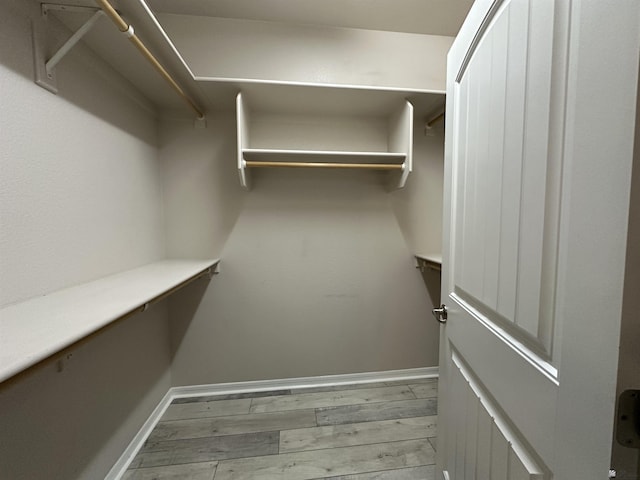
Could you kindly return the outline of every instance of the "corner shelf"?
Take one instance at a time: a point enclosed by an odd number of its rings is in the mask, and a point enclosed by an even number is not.
[[[270,105],[271,109],[251,111],[243,92],[238,93],[236,99],[238,156],[237,165],[241,185],[248,190],[251,184],[250,169],[259,167],[328,168],[371,169],[391,172],[393,185],[397,188],[403,187],[412,168],[413,130],[413,106],[407,99],[396,103],[394,110],[384,111],[379,115],[346,115],[342,104],[334,111],[317,112],[317,100],[312,93],[324,91],[311,88],[306,111],[304,102],[297,102],[294,112],[289,104],[281,107]],[[256,104],[265,104],[263,99]]]
[[[428,255],[416,254],[415,257],[417,261],[417,267],[424,273],[425,268],[433,270],[440,272],[442,265],[442,254],[430,254]]]
[[[144,311],[150,304],[163,298],[202,276],[213,273],[219,259],[206,260],[166,260],[130,270],[7,306],[0,309],[0,382],[4,381],[117,320],[134,313]]]

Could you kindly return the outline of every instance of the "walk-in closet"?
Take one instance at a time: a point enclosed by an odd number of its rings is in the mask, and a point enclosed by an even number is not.
[[[2,284],[2,363],[0,471],[2,478],[104,478],[172,387],[282,380],[351,375],[401,372],[415,376],[437,376],[439,327],[429,314],[439,300],[446,54],[471,2],[462,2],[424,23],[405,14],[419,7],[410,1],[395,13],[380,2],[365,16],[348,1],[346,10],[332,11],[331,5],[284,3],[274,9],[256,2],[112,2],[121,26],[95,2],[71,0],[63,2],[2,1]],[[183,92],[178,93],[132,42],[137,38]],[[421,267],[415,255],[436,259],[436,263]]]
[[[638,72],[640,7],[634,2],[490,0],[0,0],[0,480],[162,479],[279,480],[596,480],[617,468],[622,479],[640,459],[631,423],[640,393],[637,364],[638,208]]]

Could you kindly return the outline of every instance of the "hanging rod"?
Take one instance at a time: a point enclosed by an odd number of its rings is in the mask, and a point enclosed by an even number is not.
[[[205,116],[203,112],[178,84],[135,34],[133,26],[128,24],[113,7],[108,0],[95,0],[98,5],[107,15],[117,27],[136,47],[142,54],[178,94],[198,116],[199,119],[203,119]]]
[[[388,170],[401,170],[405,167],[401,164],[382,164],[360,163],[341,163],[319,162],[274,162],[252,161],[246,161],[245,163],[246,167],[275,167],[312,168],[325,168],[348,169],[365,169]]]

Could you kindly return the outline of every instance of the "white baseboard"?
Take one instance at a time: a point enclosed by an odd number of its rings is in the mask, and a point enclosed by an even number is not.
[[[129,465],[136,455],[172,401],[171,389],[170,388],[137,433],[126,448],[123,453],[105,477],[105,480],[119,480],[125,473]]]
[[[438,367],[423,367],[418,368],[377,372],[369,372],[354,374],[345,374],[309,377],[239,382],[203,385],[172,387],[165,395],[107,475],[104,480],[119,480],[158,422],[172,401],[177,398],[230,394],[236,393],[281,390],[293,390],[301,388],[346,385],[421,379],[438,377]]]
[[[352,374],[347,374],[281,379],[239,382],[203,385],[174,387],[170,391],[174,398],[178,398],[249,392],[254,392],[315,387],[344,385],[429,378],[438,378],[438,367],[424,367],[419,368],[378,372],[371,372]]]

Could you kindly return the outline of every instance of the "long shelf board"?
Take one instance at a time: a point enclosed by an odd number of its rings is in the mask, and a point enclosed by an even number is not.
[[[406,154],[393,152],[334,151],[304,150],[270,149],[243,149],[243,157],[245,161],[252,162],[289,162],[298,161],[304,163],[339,163],[352,164],[356,163],[365,164],[393,164],[399,166],[403,164],[406,158]]]
[[[415,258],[421,259],[425,261],[437,264],[442,264],[442,254],[415,254]]]
[[[395,86],[357,85],[291,81],[270,79],[196,76],[145,1],[122,2],[123,15],[134,26],[136,33],[189,94],[212,111],[233,111],[235,106],[235,95],[240,91],[246,92],[257,111],[307,114],[305,113],[365,116],[386,116],[400,100],[408,99],[415,107],[416,119],[430,114],[444,103],[444,91]],[[139,54],[109,21],[104,20],[97,23],[83,38],[83,42],[104,61],[110,65],[140,91],[139,102],[148,103],[144,96],[160,109],[167,109],[176,114],[190,112],[184,106],[181,98],[174,93],[152,67],[142,60]],[[63,12],[53,13],[70,31],[75,32],[90,18],[91,14]],[[65,3],[95,8],[95,0],[69,0]]]
[[[228,110],[235,107],[233,100],[238,92],[242,91],[252,111],[286,114],[297,114],[304,115],[311,112],[315,115],[333,115],[386,117],[392,112],[406,99],[414,105],[416,118],[427,116],[444,105],[445,91],[416,90],[412,89],[369,86],[311,83],[291,82],[249,79],[195,77],[195,79],[209,101],[210,106],[218,110]]]
[[[123,272],[5,307],[0,310],[0,383],[106,326],[114,321],[140,309],[155,300],[198,278],[216,265],[219,260],[166,260]]]

